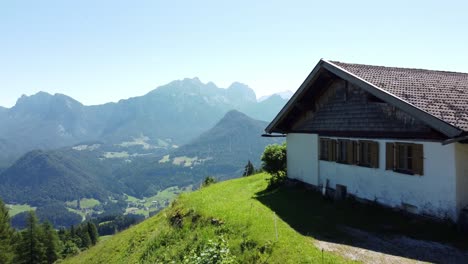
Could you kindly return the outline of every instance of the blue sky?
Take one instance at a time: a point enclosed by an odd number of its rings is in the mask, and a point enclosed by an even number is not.
[[[468,72],[468,5],[466,1],[245,1],[103,1],[19,1],[0,1],[0,106],[11,107],[22,94],[30,95],[40,91],[67,94],[87,105],[98,104],[144,94],[151,90],[172,80],[198,76],[204,82],[212,81],[221,87],[226,87],[236,80],[245,83],[255,90],[259,96],[285,90],[296,90],[320,58],[358,63]]]

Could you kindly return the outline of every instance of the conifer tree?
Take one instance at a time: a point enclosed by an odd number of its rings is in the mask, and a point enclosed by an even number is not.
[[[89,248],[92,244],[90,236],[88,232],[87,226],[80,225],[76,230],[77,235],[80,239],[80,248],[83,249]]]
[[[11,229],[9,216],[8,209],[0,199],[0,263],[10,263],[12,259],[13,255],[12,240],[13,230]]]
[[[48,222],[46,222],[42,224],[42,231],[43,235],[42,238],[42,242],[44,246],[47,263],[53,263],[57,260],[59,259],[59,238],[57,233],[53,228],[53,226]]]
[[[248,162],[244,169],[243,177],[244,176],[250,176],[250,175],[254,174],[255,170],[254,166],[253,165],[249,159]]]
[[[16,254],[14,263],[23,264],[37,264],[46,262],[46,257],[45,253],[44,246],[41,241],[41,231],[39,227],[37,218],[34,211],[29,211],[27,218],[27,224],[25,229],[21,232],[21,236],[17,245],[16,246]]]
[[[88,233],[90,237],[92,245],[95,245],[98,241],[99,235],[96,227],[94,223],[91,222],[87,222],[87,227]]]

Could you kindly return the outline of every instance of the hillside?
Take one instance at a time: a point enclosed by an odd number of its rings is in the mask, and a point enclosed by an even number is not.
[[[199,255],[203,252],[207,254],[217,253],[226,259],[234,259],[235,263],[322,263],[339,263],[347,261],[327,252],[323,253],[313,245],[313,238],[301,235],[280,218],[276,218],[274,212],[258,199],[266,187],[266,173],[253,176],[219,183],[192,193],[183,194],[168,208],[151,218],[131,228],[120,233],[73,258],[67,260],[63,263],[168,263],[172,261],[176,263],[182,263],[185,256],[187,263],[191,263],[189,258]]]
[[[7,202],[23,203],[27,203],[31,205],[42,205],[54,200],[63,201],[79,199],[85,197],[106,200],[115,184],[109,185],[113,182],[110,178],[110,171],[104,163],[79,153],[71,154],[60,150],[54,151],[47,151],[35,150],[26,154],[0,174],[0,188],[1,198]]]
[[[227,113],[216,125],[189,143],[174,150],[159,159],[155,160],[153,158],[137,160],[116,172],[116,177],[130,188],[135,196],[149,195],[156,190],[161,190],[175,185],[181,187],[188,185],[198,186],[206,175],[210,175],[222,180],[241,176],[243,169],[248,160],[252,160],[256,167],[260,166],[260,156],[267,144],[281,143],[284,139],[274,138],[261,138],[262,133],[268,122],[255,120],[240,112],[233,110]]]
[[[197,156],[200,158],[209,160],[214,159],[218,164],[222,162],[232,164],[233,166],[240,165],[245,165],[248,158],[258,166],[260,165],[260,156],[267,144],[282,143],[284,139],[276,138],[267,138],[261,137],[268,122],[254,119],[245,114],[235,110],[232,110],[227,113],[215,126],[195,139],[191,142],[179,148],[173,152],[175,156]]]

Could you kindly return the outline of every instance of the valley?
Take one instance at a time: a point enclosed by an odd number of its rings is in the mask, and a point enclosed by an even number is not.
[[[241,176],[244,166],[250,160],[258,169],[262,152],[267,144],[281,143],[282,139],[264,138],[260,137],[267,124],[285,103],[286,99],[274,95],[258,102],[252,88],[236,82],[226,89],[216,87],[213,83],[203,83],[195,78],[175,81],[154,90],[145,95],[98,106],[85,106],[66,95],[41,93],[20,98],[15,106],[2,112],[1,121],[10,126],[0,128],[0,154],[0,198],[6,202],[11,209],[12,223],[20,228],[28,211],[33,209],[44,219],[52,219],[57,228],[75,225],[81,221],[107,215],[137,215],[148,217],[164,208],[180,193],[198,189],[204,177],[213,176],[219,181]],[[49,210],[53,209],[63,213],[59,216]],[[250,113],[254,118],[241,112]]]

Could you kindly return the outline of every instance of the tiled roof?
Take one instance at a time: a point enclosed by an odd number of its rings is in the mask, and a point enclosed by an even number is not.
[[[463,73],[415,69],[375,66],[368,65],[341,63],[343,62],[329,61],[331,63],[389,93],[440,119],[445,122],[457,127],[462,130],[468,131],[468,73]]]

